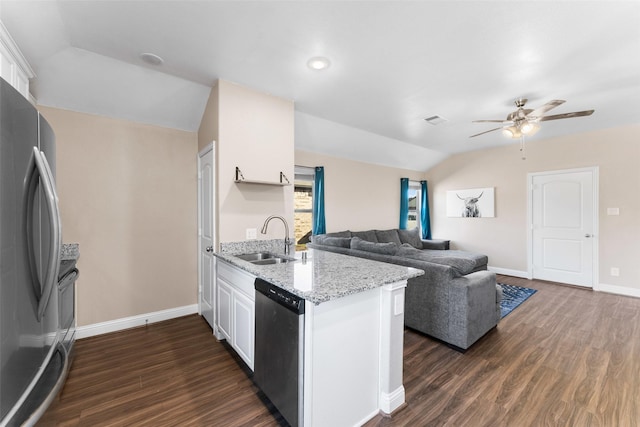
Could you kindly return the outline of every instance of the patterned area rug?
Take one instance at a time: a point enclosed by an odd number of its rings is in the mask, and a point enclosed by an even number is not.
[[[536,292],[536,290],[517,286],[498,283],[502,287],[503,293],[503,297],[501,303],[501,318],[505,317]]]

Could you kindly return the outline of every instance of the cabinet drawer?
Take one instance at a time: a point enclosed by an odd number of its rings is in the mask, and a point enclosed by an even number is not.
[[[217,261],[217,275],[236,289],[242,292],[249,297],[252,301],[255,300],[255,290],[254,283],[256,277],[246,272],[223,261]]]

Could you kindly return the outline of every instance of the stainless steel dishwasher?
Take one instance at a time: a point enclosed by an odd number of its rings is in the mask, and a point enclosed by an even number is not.
[[[255,282],[255,342],[254,381],[289,424],[293,427],[303,426],[303,372],[304,350],[304,314],[305,300],[259,278]]]

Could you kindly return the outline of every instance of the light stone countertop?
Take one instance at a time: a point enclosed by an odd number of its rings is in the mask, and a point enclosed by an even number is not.
[[[62,244],[61,256],[61,260],[77,260],[79,257],[79,244],[77,243],[74,243],[70,244]]]
[[[227,252],[223,251],[213,255],[247,272],[305,299],[317,304],[376,288],[388,284],[410,279],[425,274],[422,270],[318,250],[307,250],[308,256],[307,260],[301,260],[302,253],[295,253],[296,261],[281,264],[261,265],[256,265],[240,259],[234,256],[243,252]]]

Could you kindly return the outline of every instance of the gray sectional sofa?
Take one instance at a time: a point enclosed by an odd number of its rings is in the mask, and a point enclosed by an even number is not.
[[[421,240],[417,230],[392,230],[345,231],[313,236],[307,248],[323,250],[421,269],[425,271],[425,275],[409,279],[405,297],[405,325],[442,341],[459,350],[465,350],[498,324],[500,317],[501,287],[496,284],[495,273],[487,271],[488,258],[483,255],[449,249],[449,241]]]

